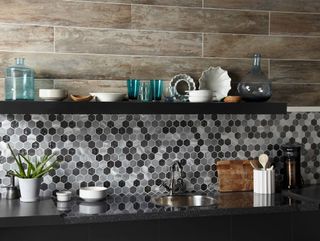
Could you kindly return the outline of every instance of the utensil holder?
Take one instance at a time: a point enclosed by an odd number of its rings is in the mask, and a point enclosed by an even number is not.
[[[254,170],[253,176],[254,182],[254,193],[266,194],[270,194],[275,193],[275,171],[273,170]]]

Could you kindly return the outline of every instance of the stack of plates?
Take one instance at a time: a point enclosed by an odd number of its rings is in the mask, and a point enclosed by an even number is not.
[[[210,90],[196,90],[192,91],[188,91],[189,95],[189,101],[192,102],[196,103],[207,102],[211,102],[213,97],[212,94],[213,92]]]

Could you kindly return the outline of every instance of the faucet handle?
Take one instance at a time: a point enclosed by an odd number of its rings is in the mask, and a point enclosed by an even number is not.
[[[168,186],[166,182],[163,181],[160,186],[161,187],[163,187],[169,192],[173,190]]]

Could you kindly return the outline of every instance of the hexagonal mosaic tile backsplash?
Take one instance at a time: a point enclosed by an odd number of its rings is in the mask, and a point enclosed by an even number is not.
[[[290,142],[298,142],[303,144],[302,161],[302,174],[307,184],[320,182],[319,176],[320,170],[319,154],[320,140],[320,113],[291,113],[286,115],[0,115],[0,149],[1,153],[0,162],[0,179],[2,184],[7,185],[9,181],[5,176],[6,171],[15,167],[14,161],[5,144],[10,143],[14,149],[35,156],[55,152],[61,162],[59,168],[45,176],[41,189],[42,195],[50,195],[53,191],[66,189],[77,190],[80,186],[95,185],[108,187],[109,193],[114,194],[146,193],[150,194],[167,192],[160,185],[162,181],[168,180],[169,174],[169,167],[174,160],[182,160],[188,191],[211,191],[215,189],[217,184],[216,161],[223,159],[252,159],[263,153],[270,155],[275,164],[278,180],[281,179],[282,166],[281,157],[281,145]]]

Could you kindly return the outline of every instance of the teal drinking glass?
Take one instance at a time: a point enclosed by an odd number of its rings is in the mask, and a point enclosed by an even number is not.
[[[163,80],[150,80],[150,89],[151,100],[157,101],[161,100],[163,92],[163,84],[164,86]]]
[[[134,100],[136,100],[138,98],[140,85],[140,80],[136,79],[128,79],[127,82],[128,94],[128,98]]]

